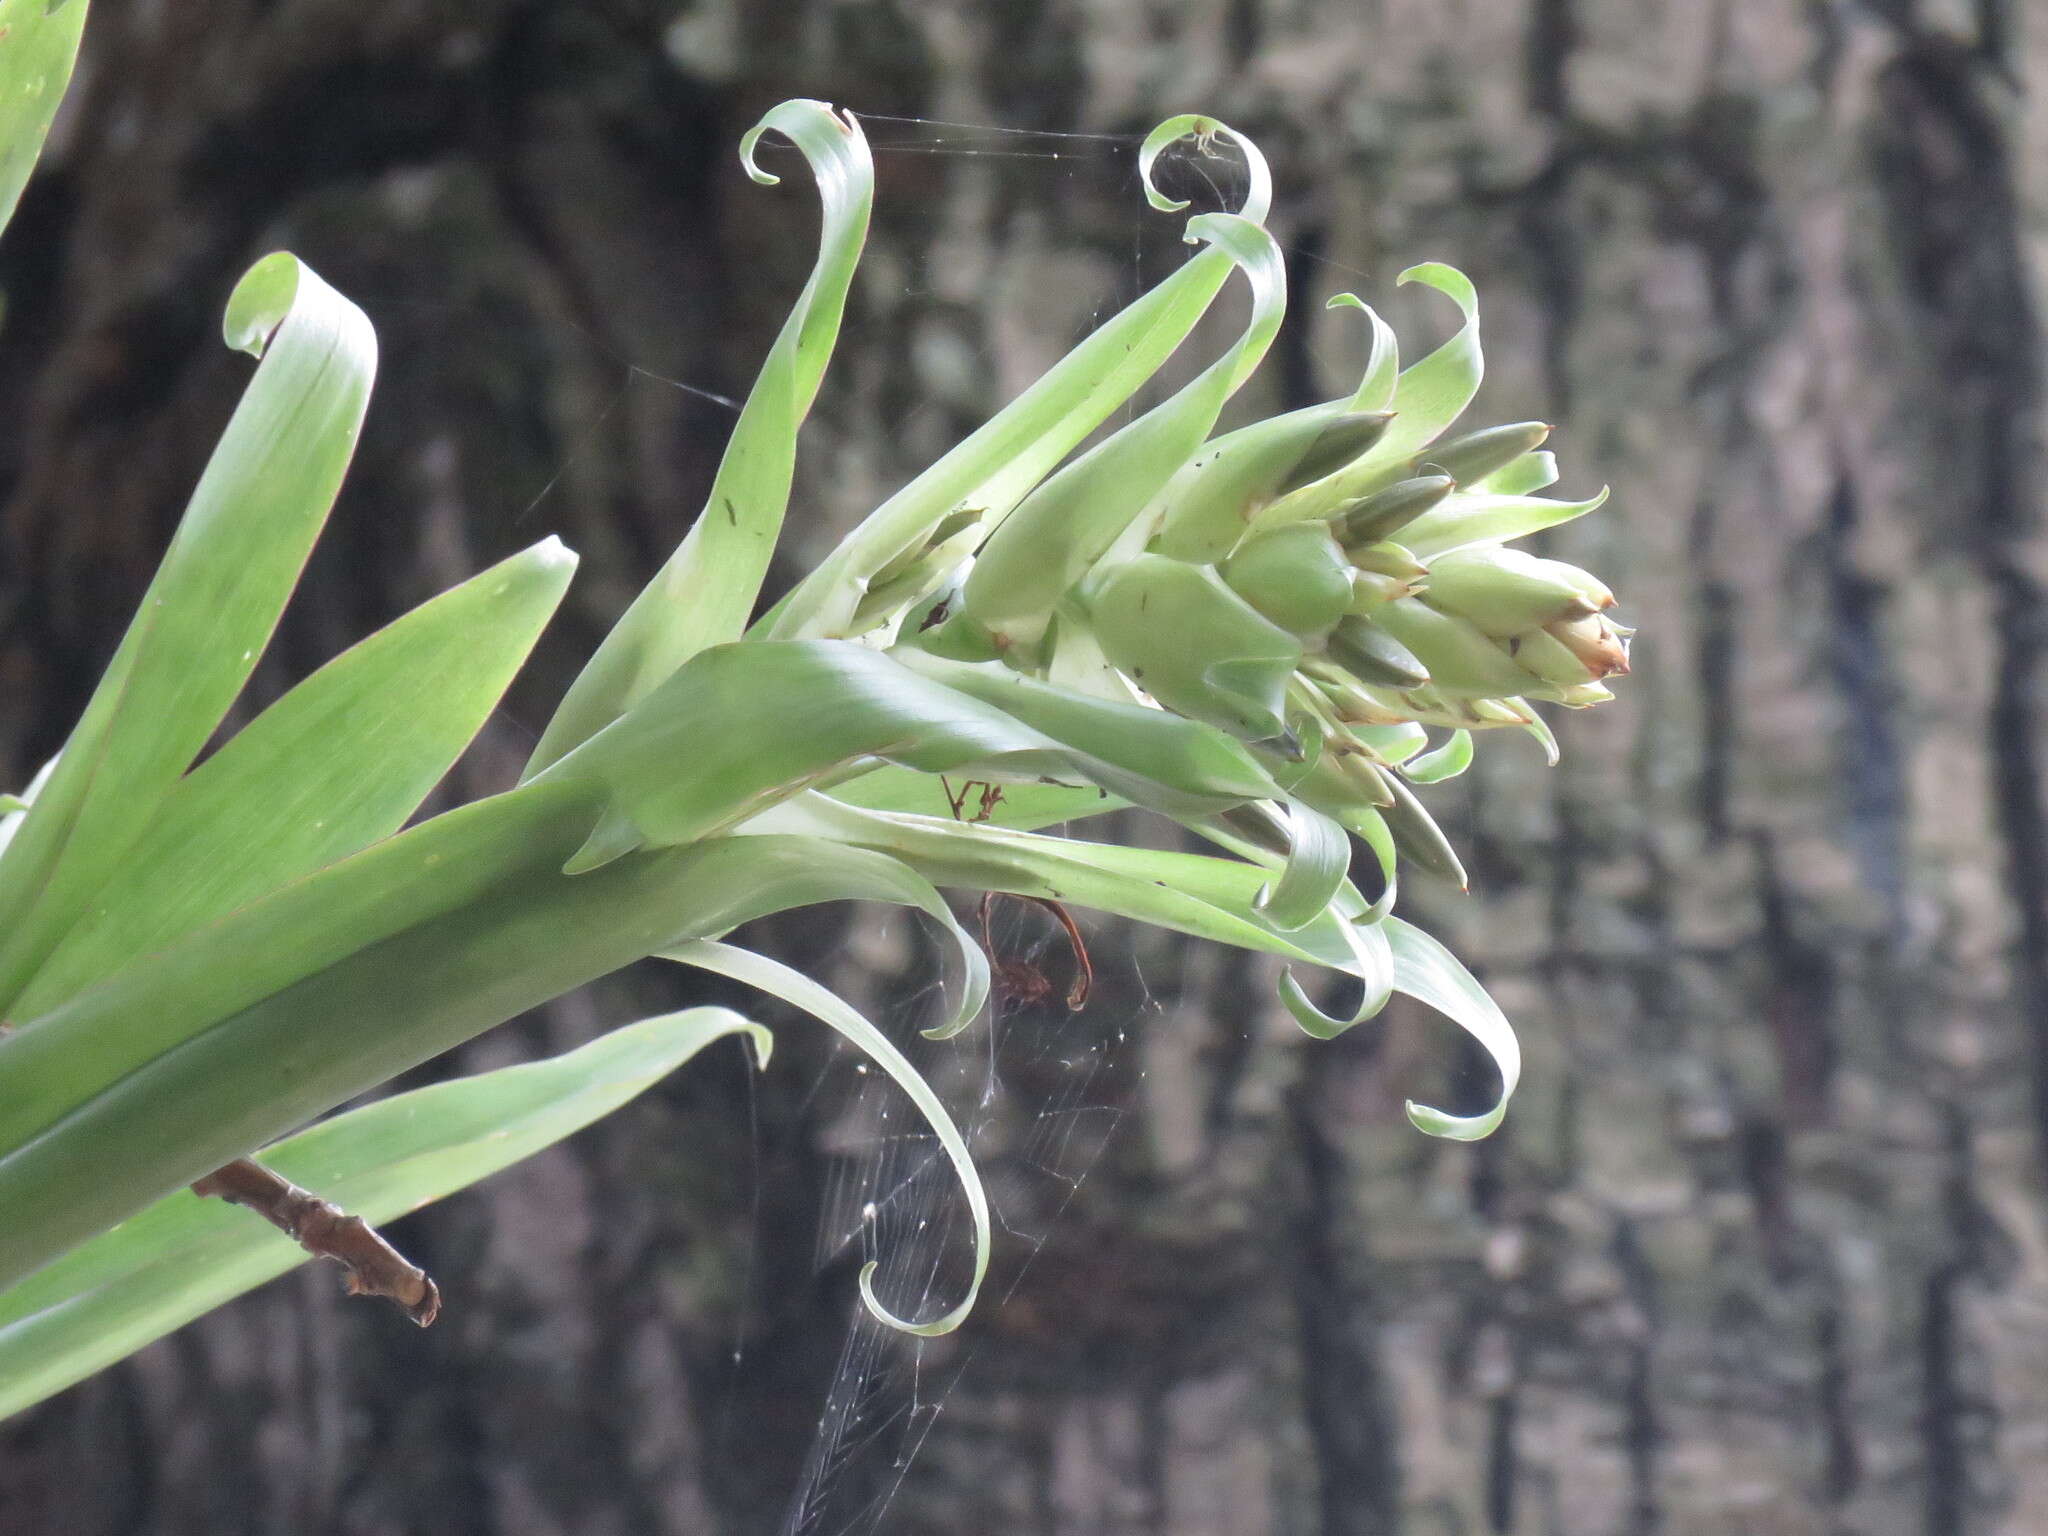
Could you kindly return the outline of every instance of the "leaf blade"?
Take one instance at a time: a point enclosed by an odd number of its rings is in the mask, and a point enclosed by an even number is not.
[[[29,179],[72,75],[88,7],[86,1],[0,0],[0,231],[7,226]]]
[[[727,1009],[699,1008],[638,1021],[560,1056],[393,1096],[321,1123],[261,1153],[259,1161],[373,1224],[387,1222],[489,1176],[615,1109],[717,1040],[736,1033],[751,1035],[758,1065],[767,1065],[768,1031]],[[180,1190],[0,1295],[0,1418],[19,1411],[305,1260],[306,1251],[248,1214]]]
[[[918,1325],[887,1310],[875,1292],[873,1282],[878,1261],[868,1261],[858,1278],[864,1302],[878,1319],[902,1332],[929,1337],[954,1331],[971,1311],[987,1270],[992,1242],[990,1214],[985,1193],[968,1148],[955,1123],[925,1079],[876,1026],[837,995],[796,970],[764,956],[734,946],[701,942],[664,951],[663,958],[719,974],[780,998],[838,1031],[873,1061],[910,1097],[939,1141],[959,1179],[970,1208],[975,1248],[972,1276],[964,1299],[939,1317]]]
[[[15,1006],[24,1017],[39,1015],[142,954],[158,949],[291,881],[396,833],[483,726],[568,587],[576,560],[551,538],[424,603],[347,651],[295,687],[167,793],[157,814],[124,859],[123,874],[90,915],[64,937]]]
[[[361,311],[285,252],[251,266],[230,300],[224,329],[232,343],[260,353],[261,362],[213,453],[135,619],[46,784],[0,861],[0,1014],[116,868],[118,861],[203,746],[254,668],[337,493],[367,407],[375,363],[375,337]]]
[[[823,226],[812,272],[770,350],[729,440],[706,504],[671,558],[629,607],[565,696],[531,757],[525,777],[539,773],[633,707],[704,647],[738,639],[758,597],[788,504],[794,471],[797,434],[821,383],[866,234],[872,201],[873,166],[865,138],[855,121],[816,101],[791,101],[772,109],[742,141],[741,160],[754,180],[773,185],[778,179],[757,169],[752,150],[765,131],[783,132],[802,151],[816,179],[823,206]]]
[[[1409,1100],[1405,1107],[1411,1122],[1428,1135],[1463,1141],[1484,1139],[1501,1124],[1520,1077],[1520,1048],[1511,1025],[1485,989],[1441,943],[1405,921],[1388,915],[1381,924],[1392,951],[1395,989],[1429,1005],[1462,1027],[1491,1058],[1503,1079],[1499,1094],[1491,1109],[1474,1116],[1456,1116]]]

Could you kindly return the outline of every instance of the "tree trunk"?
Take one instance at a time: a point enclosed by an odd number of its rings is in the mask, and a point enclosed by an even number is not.
[[[1215,111],[1273,158],[1297,304],[1256,403],[1286,408],[1342,390],[1363,348],[1354,316],[1316,306],[1351,286],[1419,339],[1445,318],[1392,283],[1413,260],[1452,260],[1479,283],[1491,365],[1480,416],[1557,420],[1568,491],[1612,482],[1614,501],[1547,545],[1608,575],[1642,634],[1620,702],[1558,721],[1564,765],[1504,740],[1433,800],[1473,870],[1473,897],[1412,882],[1410,913],[1476,964],[1521,1031],[1529,1064],[1506,1130],[1476,1147],[1419,1139],[1399,1103],[1479,1100],[1486,1072],[1419,1008],[1319,1045],[1291,1033],[1263,962],[1095,922],[1096,998],[1070,1018],[1050,925],[997,903],[992,935],[1053,985],[930,1059],[961,1098],[1003,1220],[992,1288],[962,1334],[920,1346],[856,1321],[854,1270],[872,1252],[889,1300],[934,1311],[956,1293],[944,1176],[881,1118],[909,1113],[792,1019],[762,1080],[719,1052],[584,1136],[395,1229],[449,1298],[427,1335],[302,1270],[0,1429],[0,1529],[87,1536],[1041,1531],[1066,1536],[1378,1536],[1382,1533],[1970,1533],[2047,1531],[2048,861],[2037,275],[2048,258],[2048,34],[2006,0],[1211,4],[636,3],[100,2],[73,97],[1,254],[0,783],[17,784],[60,742],[144,585],[244,374],[214,330],[233,276],[262,250],[289,244],[378,322],[383,376],[349,489],[253,694],[261,699],[421,597],[552,531],[585,560],[558,630],[458,776],[465,795],[506,781],[582,656],[688,525],[741,395],[808,263],[815,213],[802,177],[750,188],[732,147],[765,105],[805,93],[864,111],[882,172],[872,250],[804,450],[782,579],[1175,259],[1179,223],[1142,210],[1134,138],[1172,111]],[[865,913],[771,923],[761,941],[908,1025],[935,969],[916,933]],[[482,1039],[446,1070],[502,1065],[699,992],[649,968]]]

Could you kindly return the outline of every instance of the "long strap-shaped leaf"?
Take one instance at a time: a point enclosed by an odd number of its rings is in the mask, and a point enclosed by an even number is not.
[[[0,1286],[190,1180],[524,1010],[667,946],[720,935],[750,918],[815,902],[862,896],[942,909],[931,888],[882,854],[842,859],[807,838],[735,837],[627,859],[578,877],[559,872],[595,816],[595,803],[560,785],[531,785],[426,823],[281,891],[123,972],[0,1041]],[[986,993],[986,973],[971,960],[957,1024]],[[963,951],[972,946],[954,923],[948,930]]]
[[[326,1121],[262,1152],[261,1163],[371,1223],[388,1222],[505,1168],[616,1109],[717,1040],[736,1034],[748,1036],[758,1066],[766,1067],[772,1043],[767,1030],[724,1008],[697,1008],[624,1025],[567,1054],[399,1094]],[[27,1407],[308,1259],[306,1251],[247,1212],[181,1189],[0,1294],[0,1418]]]
[[[953,1120],[921,1074],[877,1027],[833,992],[788,966],[741,948],[717,943],[697,943],[664,951],[665,958],[722,975],[778,997],[834,1028],[877,1064],[906,1092],[932,1129],[961,1182],[971,1213],[974,1243],[973,1273],[963,1300],[937,1319],[917,1324],[897,1316],[882,1305],[872,1286],[877,1260],[864,1265],[858,1278],[862,1297],[877,1318],[901,1331],[930,1337],[951,1332],[970,1314],[988,1267],[992,1225],[985,1193],[965,1142]]]
[[[708,939],[719,938],[743,923],[798,907],[845,900],[876,901],[913,908],[931,918],[945,936],[961,979],[958,997],[944,1021],[923,1031],[929,1039],[946,1039],[967,1027],[986,1002],[990,983],[989,960],[979,943],[964,929],[937,888],[907,865],[884,852],[811,838],[764,835],[731,840],[719,846],[724,860],[739,867],[739,876],[723,880],[717,895],[700,905],[693,916],[693,933]]]
[[[1375,927],[1384,929],[1393,956],[1395,989],[1435,1008],[1465,1029],[1491,1057],[1502,1078],[1499,1096],[1492,1108],[1475,1116],[1456,1116],[1410,1101],[1405,1106],[1412,1123],[1427,1134],[1458,1140],[1482,1140],[1501,1124],[1520,1077],[1520,1049],[1511,1025],[1481,985],[1445,947],[1424,932],[1391,915]]]
[[[1206,312],[1237,264],[1232,253],[1212,246],[1105,323],[1018,397],[864,520],[765,620],[760,630],[776,639],[845,634],[870,577],[920,544],[955,509],[970,506],[992,518],[1000,517],[1154,375]],[[1152,167],[1166,146],[1193,136],[1204,151],[1219,135],[1236,143],[1246,160],[1250,188],[1237,216],[1259,225],[1270,210],[1272,177],[1253,142],[1212,118],[1185,115],[1160,124],[1140,147],[1139,170],[1148,201],[1166,212],[1188,207],[1161,194],[1152,181]]]
[[[280,614],[340,486],[369,397],[375,361],[374,333],[360,311],[289,254],[278,253],[252,266],[230,299],[224,328],[229,344],[263,358],[202,476],[156,578],[53,773],[0,861],[0,1015],[103,885],[120,872],[126,852],[205,743],[242,687]]]
[[[1461,414],[1477,392],[1484,373],[1476,289],[1460,270],[1434,261],[1409,268],[1399,275],[1399,283],[1420,282],[1443,293],[1457,304],[1465,322],[1450,339],[1399,374],[1388,407],[1395,415],[1384,436],[1348,468],[1277,500],[1256,515],[1254,523],[1261,526],[1322,515],[1343,500],[1378,487],[1403,462],[1432,441]]]
[[[1131,702],[1106,699],[1039,681],[997,662],[967,663],[936,657],[912,647],[898,647],[887,654],[911,671],[998,708],[1011,717],[1083,753],[1162,784],[1254,799],[1279,797],[1280,788],[1245,745],[1218,728]]]
[[[1403,531],[1404,545],[1422,559],[1432,559],[1471,544],[1489,543],[1514,539],[1569,521],[1600,507],[1609,496],[1605,487],[1593,497],[1575,503],[1533,496],[1500,494],[1456,495]]]
[[[1127,808],[1129,803],[1097,787],[1050,784],[983,783],[968,779],[945,779],[939,776],[886,765],[867,774],[832,786],[831,797],[871,810],[985,822],[1021,830],[1034,830]],[[957,796],[960,810],[953,812]]]
[[[71,76],[88,7],[85,0],[0,0],[0,230],[5,228],[32,171]]]
[[[1350,969],[1354,959],[1337,903],[1297,928],[1283,929],[1260,909],[1259,898],[1274,882],[1272,866],[1186,853],[1096,843],[934,818],[862,810],[812,793],[755,822],[763,831],[808,833],[890,853],[936,884],[1065,901],[1216,941],[1337,969]],[[1358,913],[1366,906],[1353,892]]]
[[[598,784],[608,796],[604,818],[571,864],[572,872],[595,868],[636,848],[680,843],[725,831],[809,786],[881,758],[931,772],[1075,777],[1169,814],[1206,814],[1271,792],[1271,780],[1244,754],[1196,746],[1181,721],[1134,709],[1116,728],[1091,730],[1085,739],[1102,755],[1067,742],[864,646],[840,640],[736,643],[703,651],[638,707],[533,781]],[[1049,710],[1039,716],[1057,730]]]
[[[808,795],[764,819],[764,824],[804,829],[888,852],[941,886],[956,885],[1073,902],[1208,939],[1343,971],[1365,985],[1360,1005],[1349,1016],[1332,1016],[1315,1007],[1292,977],[1282,976],[1281,999],[1305,1030],[1324,1039],[1378,1012],[1390,989],[1414,996],[1458,1023],[1490,1054],[1503,1077],[1496,1105],[1481,1115],[1462,1117],[1410,1103],[1410,1120],[1429,1134],[1463,1140],[1483,1138],[1500,1124],[1519,1077],[1521,1055],[1511,1027],[1483,988],[1442,945],[1411,925],[1373,912],[1356,890],[1344,884],[1321,914],[1300,928],[1282,932],[1258,908],[1272,874],[1265,866],[1210,857],[1068,840],[983,825],[857,810],[821,795]]]
[[[779,179],[757,168],[753,150],[770,130],[785,135],[802,151],[817,181],[823,207],[820,249],[811,275],[781,330],[741,411],[705,507],[675,553],[622,617],[563,700],[527,766],[529,776],[547,767],[632,707],[702,648],[739,638],[752,612],[786,512],[793,476],[797,433],[814,399],[838,333],[848,289],[864,242],[872,202],[873,170],[869,150],[858,124],[818,101],[788,101],[770,111],[742,140],[741,160],[754,180],[772,185]]]
[[[567,588],[576,558],[551,538],[423,604],[338,657],[286,694],[168,793],[156,818],[123,860],[122,873],[46,962],[15,1006],[21,1018],[44,1013],[89,984],[305,874],[340,860],[398,831],[488,718]]]
[[[1271,235],[1251,220],[1213,213],[1189,221],[1188,238],[1208,241],[1237,261],[1252,288],[1252,311],[1237,342],[1193,381],[1047,479],[1004,519],[984,544],[961,594],[960,612],[1012,643],[1036,646],[1060,597],[1097,561],[1204,442],[1226,402],[1262,360],[1284,316],[1287,292],[1284,261]]]

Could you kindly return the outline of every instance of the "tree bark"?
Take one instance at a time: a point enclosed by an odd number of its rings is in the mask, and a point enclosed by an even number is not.
[[[2047,1530],[2048,932],[2039,275],[2048,257],[2048,33],[2006,0],[1212,4],[590,3],[101,2],[49,156],[0,252],[0,760],[15,785],[60,743],[144,586],[243,374],[214,330],[233,277],[263,250],[289,244],[377,321],[384,371],[349,489],[251,698],[258,701],[427,594],[552,531],[585,561],[558,629],[457,776],[465,795],[506,781],[582,656],[688,526],[745,387],[807,265],[815,214],[801,183],[749,188],[732,147],[765,105],[805,93],[865,112],[882,174],[870,258],[804,449],[781,580],[1173,261],[1179,224],[1140,209],[1132,137],[1173,111],[1209,110],[1258,137],[1275,164],[1297,308],[1254,395],[1269,409],[1337,393],[1362,350],[1354,317],[1316,305],[1350,286],[1419,338],[1444,318],[1392,284],[1411,261],[1452,260],[1479,283],[1490,366],[1479,418],[1557,420],[1568,491],[1612,482],[1614,501],[1544,546],[1606,574],[1643,630],[1620,702],[1559,721],[1566,761],[1547,771],[1526,741],[1486,741],[1472,774],[1431,793],[1475,877],[1470,899],[1413,881],[1410,913],[1474,963],[1521,1030],[1529,1064],[1507,1128],[1477,1147],[1417,1138],[1399,1102],[1480,1099],[1486,1072],[1418,1008],[1321,1045],[1291,1034],[1264,963],[1094,922],[1097,996],[1072,1020],[1053,996],[994,1025],[1002,1089],[976,1140],[1006,1219],[996,1282],[962,1336],[917,1347],[855,1323],[857,1258],[912,1251],[861,1191],[916,1184],[918,1211],[946,1213],[942,1181],[891,1164],[877,1096],[805,1026],[780,1017],[776,1066],[751,1086],[735,1053],[704,1061],[581,1138],[393,1229],[446,1292],[445,1319],[426,1335],[306,1268],[0,1429],[0,1529],[74,1533],[1039,1532],[1086,1536],[1829,1532],[1938,1536]],[[932,972],[928,947],[867,913],[767,924],[760,941],[905,1021]],[[475,1043],[444,1070],[502,1065],[706,991],[638,970]],[[1062,943],[1043,917],[1006,913],[1000,933],[1064,983]],[[932,1059],[968,1083],[985,1041]]]

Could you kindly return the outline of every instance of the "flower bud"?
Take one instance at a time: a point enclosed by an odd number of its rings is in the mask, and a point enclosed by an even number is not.
[[[1375,613],[1373,622],[1384,627],[1423,663],[1436,690],[1447,698],[1499,698],[1527,692],[1535,679],[1490,637],[1464,619],[1431,607],[1418,598],[1405,598],[1388,604]]]
[[[1248,426],[1210,441],[1170,479],[1155,503],[1162,511],[1157,551],[1189,562],[1204,563],[1225,559],[1245,535],[1252,515],[1281,495],[1325,477],[1365,452],[1384,432],[1392,416],[1381,412],[1331,412],[1328,407],[1315,407]]]
[[[1630,670],[1627,639],[1634,632],[1612,624],[1604,615],[1594,614],[1545,625],[1546,631],[1582,662],[1593,675],[1587,681],[1597,682],[1614,673],[1626,674]]]
[[[1559,690],[1552,701],[1570,708],[1583,708],[1610,701],[1614,698],[1613,692],[1602,684],[1594,683]]]
[[[1190,718],[1214,724],[1251,742],[1278,738],[1285,732],[1284,705],[1287,682],[1303,657],[1300,643],[1231,591],[1213,570],[1155,554],[1142,554],[1086,582],[1081,595],[1103,653],[1115,667],[1164,706]]]
[[[1446,474],[1463,486],[1474,484],[1540,446],[1553,430],[1546,422],[1523,422],[1482,429],[1441,441],[1417,454],[1411,462],[1411,473],[1418,475],[1437,473]]]
[[[1405,579],[1354,568],[1352,600],[1348,611],[1368,618],[1379,606],[1396,599],[1415,595],[1421,588],[1421,578]]]
[[[1456,489],[1456,482],[1447,475],[1425,475],[1403,480],[1342,507],[1331,519],[1332,531],[1339,543],[1349,548],[1390,538],[1415,519],[1433,508]]]
[[[1570,648],[1545,629],[1535,628],[1509,638],[1506,647],[1518,665],[1546,683],[1563,688],[1599,681],[1600,676]]]
[[[1414,711],[1399,690],[1387,686],[1364,683],[1351,674],[1338,672],[1333,668],[1318,668],[1312,675],[1318,690],[1328,702],[1335,717],[1347,726],[1402,726],[1413,723]]]
[[[1226,584],[1267,619],[1303,639],[1322,637],[1344,616],[1352,597],[1353,571],[1325,526],[1318,522],[1285,525],[1247,540],[1220,569]]]
[[[1423,564],[1406,548],[1390,541],[1380,541],[1347,550],[1351,563],[1361,570],[1407,582],[1415,582],[1428,574],[1428,567]]]
[[[1527,727],[1539,724],[1539,717],[1523,698],[1516,697],[1493,699],[1477,699],[1466,701],[1466,707],[1474,718],[1473,723],[1494,726],[1510,726]]]
[[[1400,856],[1426,871],[1451,880],[1462,890],[1469,888],[1467,876],[1456,853],[1440,828],[1398,774],[1389,770],[1375,770],[1392,798],[1392,804],[1380,809]]]
[[[1364,617],[1347,616],[1332,631],[1326,645],[1326,654],[1362,682],[1402,688],[1419,686],[1430,681],[1429,669],[1391,633]]]
[[[1425,596],[1432,607],[1464,617],[1489,636],[1504,638],[1554,622],[1582,617],[1613,605],[1613,595],[1596,577],[1574,566],[1498,546],[1479,546],[1439,557],[1430,564]]]

